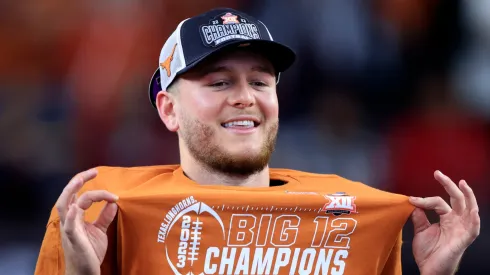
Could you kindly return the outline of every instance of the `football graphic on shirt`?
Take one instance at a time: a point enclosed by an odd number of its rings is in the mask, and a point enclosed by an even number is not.
[[[166,258],[171,268],[175,274],[189,275],[193,274],[197,275],[204,274],[202,264],[206,248],[201,246],[202,240],[206,238],[212,238],[213,242],[225,242],[225,234],[223,222],[217,213],[205,203],[198,202],[180,211],[172,220],[168,227],[165,250]],[[220,228],[222,232],[211,232],[212,234],[203,235],[205,227]]]

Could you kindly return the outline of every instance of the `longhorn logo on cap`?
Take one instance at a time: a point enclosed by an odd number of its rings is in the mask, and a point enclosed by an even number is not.
[[[163,61],[165,62],[160,63],[160,66],[167,71],[167,77],[170,77],[171,75],[171,63],[173,60],[174,53],[177,45],[176,43],[173,47],[171,54]]]

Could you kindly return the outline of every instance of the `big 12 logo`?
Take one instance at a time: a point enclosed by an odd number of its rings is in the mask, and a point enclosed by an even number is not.
[[[343,192],[337,192],[332,194],[324,195],[325,199],[327,199],[327,203],[325,203],[322,209],[326,214],[330,213],[336,216],[340,215],[345,214],[357,213],[356,206],[354,202],[356,198],[355,196],[350,196]]]

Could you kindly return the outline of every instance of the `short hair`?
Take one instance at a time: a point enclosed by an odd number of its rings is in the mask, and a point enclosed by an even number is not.
[[[178,85],[177,85],[179,81],[179,79],[177,78],[168,86],[167,91],[167,92],[172,93],[176,93],[180,90],[178,90]]]

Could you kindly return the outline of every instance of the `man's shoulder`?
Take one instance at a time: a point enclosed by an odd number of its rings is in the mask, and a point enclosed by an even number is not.
[[[351,184],[358,185],[358,184],[365,185],[359,182],[353,181],[336,174],[326,174],[316,173],[298,170],[293,169],[279,168],[270,168],[271,175],[278,175],[290,177],[295,179],[303,183],[321,183],[319,184],[328,183],[334,183]]]
[[[296,180],[300,183],[301,188],[315,189],[319,191],[355,193],[361,193],[369,196],[382,197],[389,197],[393,199],[399,199],[403,201],[407,199],[406,196],[379,189],[359,181],[349,179],[336,174],[327,174],[315,173],[291,169],[277,168],[271,168],[271,175],[280,175],[284,177],[289,177]]]
[[[176,164],[174,165],[165,165],[143,166],[126,167],[114,166],[102,166],[94,167],[98,170],[99,174],[104,173],[104,174],[121,175],[158,175],[164,173],[172,173],[180,167],[180,165]]]
[[[107,166],[99,166],[94,168],[97,169],[98,173],[96,178],[87,184],[87,189],[102,189],[111,191],[124,190],[136,187],[157,177],[162,178],[168,177],[171,178],[174,171],[178,169],[181,165],[158,165],[154,166],[141,166],[129,167]]]

